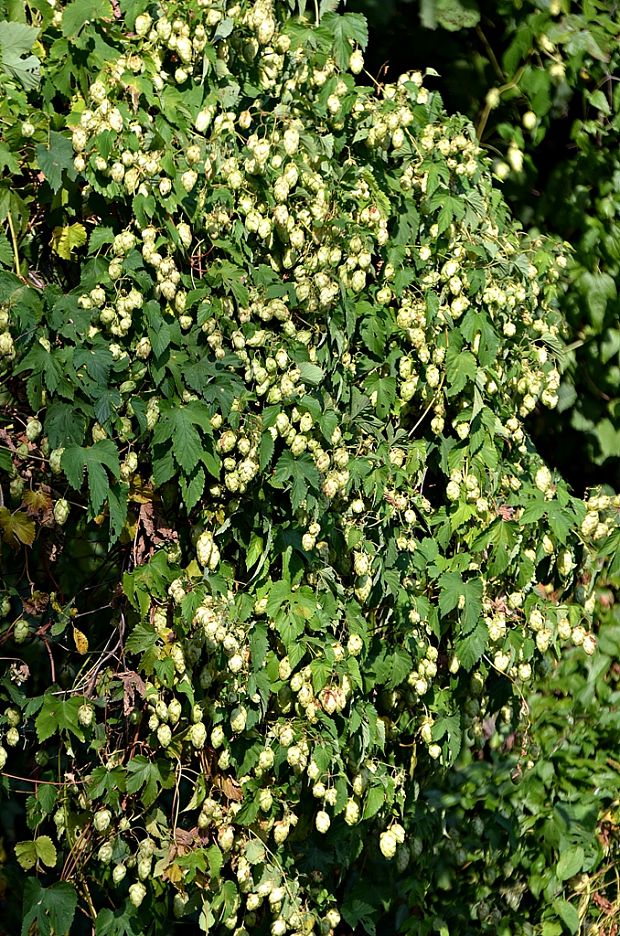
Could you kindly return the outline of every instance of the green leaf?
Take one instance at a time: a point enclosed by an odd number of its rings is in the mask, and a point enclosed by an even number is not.
[[[249,546],[245,557],[246,567],[248,571],[252,569],[262,554],[264,549],[264,541],[262,537],[253,532],[251,536]]]
[[[105,439],[96,442],[93,446],[86,448],[75,445],[68,446],[62,454],[61,465],[70,484],[75,490],[80,490],[83,484],[85,468],[88,474],[88,480],[90,507],[93,515],[99,513],[109,493],[110,485],[109,477],[104,468],[117,480],[120,474],[120,468],[117,448],[111,440]]]
[[[37,145],[36,150],[36,155],[39,167],[53,191],[56,192],[61,188],[63,171],[72,169],[74,156],[72,143],[67,137],[57,131],[51,131],[49,146]],[[82,229],[85,237],[85,230],[79,225]],[[64,255],[57,251],[60,257]]]
[[[65,37],[75,37],[88,21],[113,17],[113,11],[109,0],[74,0],[64,8],[62,20],[62,32]]]
[[[78,697],[66,699],[54,694],[46,694],[40,711],[35,721],[37,740],[41,744],[56,733],[66,731],[70,732],[80,740],[84,741],[84,734],[78,720],[78,711],[84,700]]]
[[[576,908],[567,901],[558,899],[553,902],[553,907],[571,934],[577,934],[580,930],[580,919]]]
[[[487,626],[483,620],[479,620],[474,629],[461,638],[456,641],[455,648],[456,655],[461,664],[466,670],[470,670],[481,657],[486,649],[488,638],[488,630]]]
[[[1,446],[0,447],[0,471],[7,472],[11,471],[12,463],[12,456],[10,450]]]
[[[38,86],[40,78],[40,60],[34,55],[28,55],[40,32],[38,28],[27,25],[23,23],[3,21],[0,24],[0,59],[4,72],[19,82],[25,90],[32,90]]]
[[[202,467],[198,466],[193,472],[190,478],[183,476],[179,477],[179,485],[183,499],[188,511],[192,509],[198,502],[203,494],[206,478],[205,473]]]
[[[363,50],[368,42],[368,28],[366,20],[362,15],[354,13],[346,13],[342,15],[330,12],[325,14],[321,22],[329,31],[333,39],[333,47],[334,55],[339,67],[343,70],[347,69],[350,56],[355,44],[359,44]]]
[[[136,930],[129,915],[129,910],[125,907],[123,909],[114,911],[107,908],[102,909],[97,912],[97,917],[95,925],[95,936],[140,936],[141,928]]]
[[[264,844],[259,840],[255,839],[248,842],[245,847],[245,857],[250,864],[257,864],[263,862],[266,854]]]
[[[319,366],[310,362],[302,362],[298,365],[301,376],[301,381],[306,384],[318,387],[324,379],[324,370]]]
[[[373,404],[380,419],[386,419],[396,399],[396,380],[393,376],[382,377],[377,371],[367,377],[365,382],[364,387]]]
[[[93,254],[100,250],[102,247],[112,243],[114,238],[114,233],[112,228],[100,225],[99,225],[92,230],[89,240],[89,254]]]
[[[109,536],[110,544],[115,543],[120,537],[125,525],[127,519],[128,505],[128,496],[129,488],[127,484],[120,483],[110,485],[108,492],[109,518]]]
[[[462,742],[462,733],[460,716],[457,713],[452,715],[440,716],[433,725],[432,732],[432,737],[433,741],[439,741],[446,737],[449,758],[449,762],[452,763],[456,760],[460,751]]]
[[[261,473],[269,464],[274,454],[275,444],[273,438],[269,432],[264,432],[261,437],[259,452],[259,462]]]
[[[127,793],[135,793],[142,790],[142,801],[147,808],[155,801],[163,782],[159,768],[156,762],[142,755],[137,755],[130,760],[127,765],[128,776],[127,781]]]
[[[585,305],[589,311],[591,323],[597,331],[602,330],[604,324],[608,305],[617,297],[617,287],[614,278],[609,274],[605,272],[592,273],[584,271],[577,282],[577,286],[585,301]]]
[[[0,232],[0,264],[7,267],[11,266],[13,262],[13,251],[8,239],[4,233],[5,232]]]
[[[516,523],[497,518],[486,531],[477,538],[472,545],[472,551],[489,551],[489,547],[494,547],[490,551],[490,560],[488,564],[488,571],[490,576],[495,577],[501,575],[507,569],[517,542]]]
[[[563,850],[556,867],[556,873],[559,879],[563,881],[574,877],[583,867],[585,854],[581,845],[573,845],[567,847]]]
[[[475,358],[471,352],[467,351],[461,351],[449,346],[446,356],[446,372],[447,388],[446,392],[447,396],[452,396],[462,392],[468,381],[474,382],[477,374],[477,363]]]
[[[50,837],[46,835],[43,835],[36,838],[34,842],[38,859],[47,867],[51,868],[56,865],[57,857],[56,849]]]
[[[364,820],[371,818],[381,809],[385,802],[385,789],[381,786],[373,786],[367,792],[364,805],[363,816]]]
[[[410,654],[402,648],[396,647],[393,653],[389,654],[386,658],[386,662],[390,662],[390,671],[388,676],[385,681],[385,688],[392,689],[401,684],[408,676],[412,672],[413,664]]]
[[[439,599],[439,609],[444,616],[457,607],[462,596],[464,596],[465,584],[459,573],[455,572],[446,572],[440,576],[439,581],[440,592]]]
[[[377,908],[360,899],[354,898],[346,901],[342,906],[341,910],[343,918],[352,930],[359,932],[359,923],[370,936],[375,936],[376,932],[376,926],[373,917],[377,915]]]
[[[47,888],[42,887],[37,878],[28,878],[24,886],[22,927],[20,936],[28,936],[33,932],[32,927],[35,923],[38,936],[68,936],[74,918],[77,905],[77,894],[73,885],[67,882],[58,882]]]
[[[212,430],[208,408],[203,404],[196,401],[185,406],[172,407],[163,412],[153,434],[153,444],[157,446],[170,445],[176,462],[187,475],[191,475],[198,464],[209,452],[198,431],[197,426],[210,435]],[[164,463],[161,467],[162,474],[166,474],[163,470],[170,463],[165,461],[164,455]],[[158,454],[159,459],[163,457]]]
[[[275,470],[272,483],[276,486],[288,487],[291,492],[291,502],[295,511],[306,497],[309,490],[317,491],[320,483],[320,476],[311,458],[305,453],[299,457],[295,457],[289,449],[283,452],[278,461]]]
[[[63,447],[72,444],[80,446],[83,442],[86,429],[86,418],[70,404],[62,402],[54,402],[48,407],[45,417],[45,431],[52,449]]]
[[[34,840],[27,841],[16,843],[15,848],[15,855],[20,866],[26,870],[30,870],[36,864],[37,858],[37,852],[35,842]]]

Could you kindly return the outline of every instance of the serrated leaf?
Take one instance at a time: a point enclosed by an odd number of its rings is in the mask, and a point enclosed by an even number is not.
[[[390,664],[390,671],[385,683],[386,689],[392,689],[401,684],[412,671],[413,665],[410,654],[402,648],[397,647],[387,658]]]
[[[4,232],[0,232],[0,264],[7,267],[13,266],[13,250]]]
[[[74,223],[64,227],[57,227],[53,229],[51,243],[52,250],[60,257],[65,260],[71,260],[73,252],[86,244],[87,238],[86,228],[80,223]]]
[[[298,365],[302,382],[314,386],[320,385],[324,378],[324,370],[319,366],[310,362],[302,362]]]
[[[157,446],[158,459],[166,462],[165,455],[161,454],[163,445],[170,445],[175,460],[187,475],[191,475],[199,462],[203,461],[210,472],[213,453],[204,443],[196,425],[210,436],[211,432],[210,418],[208,408],[202,403],[194,402],[184,406],[172,407],[162,414],[155,428],[153,439],[154,446]],[[166,463],[161,465],[160,473],[165,474]]]
[[[248,572],[258,561],[264,550],[264,543],[263,538],[255,533],[252,533],[245,560]]]
[[[274,454],[275,444],[273,438],[269,432],[264,432],[261,438],[259,449],[259,464],[261,472],[269,465]]]
[[[471,632],[456,641],[455,650],[456,655],[462,666],[467,670],[471,670],[475,664],[482,656],[485,651],[488,641],[488,630],[487,626],[483,620],[479,620],[477,624]]]
[[[59,696],[49,694],[44,697],[43,705],[35,721],[38,743],[42,743],[57,732],[68,731],[75,735],[79,740],[84,741],[84,734],[78,720],[78,711],[82,703],[82,699],[75,697],[66,700]]]
[[[65,37],[71,37],[76,36],[87,22],[104,18],[110,18],[114,15],[109,0],[74,0],[64,8],[62,20],[62,32]]]
[[[91,233],[89,240],[89,254],[94,254],[104,246],[111,244],[114,238],[114,233],[112,228],[100,225],[98,225]]]
[[[436,743],[446,737],[450,764],[455,761],[460,751],[462,742],[462,732],[460,716],[457,713],[452,715],[443,715],[437,718],[432,728],[432,738]]]
[[[330,12],[325,14],[321,22],[330,31],[333,41],[334,56],[341,70],[347,70],[350,56],[355,44],[359,44],[363,50],[368,43],[368,28],[366,20],[362,15],[354,13],[346,13],[342,15]]]
[[[60,132],[50,131],[50,142],[48,148],[39,143],[36,148],[36,155],[39,167],[53,191],[56,192],[61,188],[63,171],[72,169],[74,156],[72,142]]]
[[[56,849],[50,837],[46,835],[42,835],[37,837],[34,842],[36,850],[37,857],[46,867],[51,868],[56,865],[57,857]]]
[[[363,820],[371,818],[381,809],[385,802],[385,789],[381,786],[373,786],[367,792],[364,805],[363,816]]]
[[[190,479],[183,476],[179,477],[179,484],[184,503],[189,512],[198,502],[202,496],[204,489],[206,478],[203,468],[199,466],[194,471]]]
[[[364,388],[373,404],[380,419],[386,419],[396,399],[396,379],[391,376],[384,377],[377,372],[368,376],[365,381]]]
[[[200,460],[202,449],[201,439],[197,430],[188,419],[179,416],[175,420],[175,429],[172,441],[172,449],[175,459],[179,465],[187,474],[191,473]]]
[[[257,864],[262,862],[265,857],[265,847],[261,841],[256,839],[253,839],[248,842],[245,847],[245,857],[250,864]]]
[[[70,444],[81,445],[84,439],[86,427],[85,417],[70,404],[61,402],[54,402],[48,407],[45,417],[44,428],[52,449],[63,447]]]
[[[447,387],[446,392],[447,396],[452,396],[461,392],[469,381],[474,382],[477,374],[477,364],[476,360],[471,352],[454,349],[449,347],[446,356],[446,375]]]
[[[40,60],[34,55],[28,55],[32,48],[39,34],[40,29],[22,23],[10,21],[1,21],[0,26],[0,60],[4,71],[19,82],[25,90],[32,90],[38,86],[40,79]]]
[[[276,486],[285,486],[291,490],[291,503],[295,511],[307,496],[309,489],[317,491],[320,481],[320,476],[311,458],[305,453],[297,459],[288,448],[279,458],[272,478]]]
[[[108,494],[109,516],[109,534],[110,544],[115,543],[119,538],[124,528],[127,519],[128,503],[128,496],[129,488],[127,484],[121,483],[110,484]]]
[[[18,862],[24,870],[30,870],[36,864],[37,858],[37,852],[35,842],[32,840],[16,843],[15,848],[15,855]]]
[[[37,926],[35,931],[43,936],[48,936],[52,933],[56,936],[67,936],[71,928],[77,906],[77,894],[73,885],[64,881],[56,883],[47,888],[42,887],[37,878],[28,878],[24,886],[21,936],[29,936],[33,931],[33,926]]]
[[[475,0],[437,0],[436,5],[437,20],[442,27],[450,31],[457,31],[461,29],[474,28],[480,20],[480,12]]]
[[[117,448],[111,440],[104,439],[96,442],[93,446],[86,448],[74,445],[66,447],[61,459],[61,466],[71,486],[76,490],[80,490],[83,484],[85,468],[87,471],[90,506],[92,514],[97,514],[100,510],[108,496],[110,486],[109,473],[115,481],[120,476],[120,468]]]
[[[30,546],[34,542],[36,531],[35,522],[29,518],[27,514],[19,510],[12,513],[7,507],[0,507],[0,528],[4,540],[11,545],[16,545],[21,544]]]

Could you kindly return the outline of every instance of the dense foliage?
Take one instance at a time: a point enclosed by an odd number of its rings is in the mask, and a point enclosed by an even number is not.
[[[533,426],[538,445],[578,490],[598,480],[620,484],[620,303],[617,290],[620,256],[620,228],[618,224],[620,117],[618,29],[620,9],[615,1],[594,0],[584,3],[556,0],[417,0],[411,2],[352,0],[351,7],[368,14],[373,31],[373,71],[385,62],[389,72],[400,64],[431,63],[441,75],[440,86],[450,108],[468,114],[476,125],[479,138],[494,158],[496,175],[511,206],[526,226],[569,242],[569,271],[559,303],[570,329],[558,410],[551,417],[538,418]]]
[[[448,115],[420,71],[407,72],[390,85],[359,85],[367,34],[363,17],[324,10],[319,23],[266,1],[167,3],[80,0],[53,5],[7,3],[0,28],[6,242],[0,242],[2,417],[2,662],[0,726],[8,917],[20,932],[168,933],[172,914],[206,932],[331,933],[341,923],[373,933],[383,900],[380,884],[369,893],[364,870],[418,882],[430,871],[415,833],[428,791],[463,748],[484,736],[486,718],[509,719],[508,703],[522,696],[541,661],[568,642],[593,656],[595,591],[605,555],[618,567],[618,498],[601,490],[580,500],[544,462],[526,433],[530,415],[558,403],[563,320],[557,306],[567,260],[556,244],[515,228],[469,122]]]

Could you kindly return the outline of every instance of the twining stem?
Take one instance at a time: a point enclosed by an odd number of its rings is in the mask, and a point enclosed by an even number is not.
[[[7,217],[11,238],[14,259],[15,271],[18,276],[20,275],[20,265],[18,245],[16,234],[11,215],[10,210],[7,213]]]

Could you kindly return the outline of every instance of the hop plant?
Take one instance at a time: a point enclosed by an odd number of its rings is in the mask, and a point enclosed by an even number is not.
[[[449,116],[417,70],[376,88],[355,83],[364,66],[365,22],[355,14],[324,13],[319,27],[269,1],[173,3],[110,16],[92,12],[77,29],[71,3],[41,21],[42,91],[21,91],[37,142],[20,148],[20,199],[37,207],[30,230],[48,224],[57,276],[37,291],[16,278],[0,326],[0,371],[12,370],[10,407],[22,432],[11,449],[10,508],[2,508],[3,551],[13,568],[5,587],[25,611],[8,624],[8,639],[53,653],[59,688],[47,693],[17,659],[0,689],[25,714],[14,732],[16,756],[49,756],[44,779],[57,791],[57,812],[32,807],[81,881],[127,909],[145,930],[169,904],[201,929],[309,933],[337,928],[349,880],[376,858],[402,874],[410,857],[404,838],[419,789],[472,742],[500,694],[487,689],[501,680],[507,693],[531,676],[541,655],[569,640],[593,653],[591,593],[574,594],[578,580],[594,588],[597,549],[615,529],[617,503],[603,491],[584,504],[546,467],[527,438],[527,419],[537,407],[557,404],[562,323],[556,308],[558,248],[515,231],[469,123]],[[74,87],[61,67],[65,46],[89,66]],[[76,612],[89,616],[88,641],[80,630],[65,631]],[[81,835],[91,814],[95,845]]]

